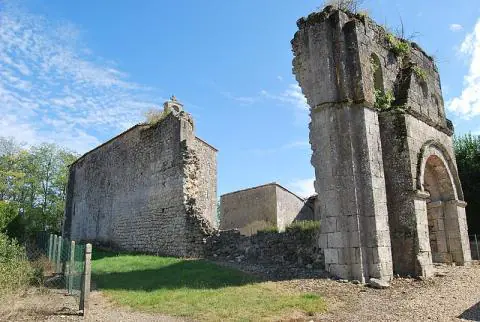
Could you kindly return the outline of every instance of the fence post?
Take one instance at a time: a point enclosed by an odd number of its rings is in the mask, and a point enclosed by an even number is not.
[[[72,294],[73,292],[73,280],[75,272],[74,260],[75,252],[75,241],[72,240],[71,243],[70,256],[68,274],[68,294]]]
[[[63,239],[61,236],[58,236],[57,250],[56,263],[56,273],[60,273],[62,272],[62,268],[61,266],[62,264],[61,259]]]
[[[90,289],[91,267],[92,244],[86,244],[85,255],[84,267],[82,279],[82,286],[80,298],[80,306],[79,308],[85,318],[88,310],[88,304]]]
[[[480,259],[479,248],[478,243],[477,236],[476,234],[474,235],[475,237],[476,253],[477,255],[476,259],[478,260]]]
[[[48,249],[48,258],[50,262],[52,258],[53,239],[53,234],[49,234]]]
[[[52,267],[55,273],[56,271],[56,265],[55,267],[57,251],[58,245],[57,247],[58,241],[58,239],[56,235],[53,235],[53,244],[51,257],[51,261]]]

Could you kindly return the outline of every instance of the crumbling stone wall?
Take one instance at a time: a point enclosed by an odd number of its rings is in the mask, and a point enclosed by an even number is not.
[[[204,144],[198,152],[199,144],[193,132],[193,121],[189,115],[182,111],[174,111],[154,125],[145,124],[137,125],[81,157],[70,168],[70,177],[67,194],[67,202],[64,226],[64,235],[76,240],[86,240],[104,244],[117,249],[181,256],[199,256],[203,254],[205,239],[212,231],[210,210],[216,199],[216,167],[215,150],[208,151]],[[206,172],[212,174],[211,180],[205,177]]]
[[[307,267],[316,268],[324,268],[323,251],[317,246],[318,232],[314,230],[290,229],[282,233],[270,232],[263,232],[250,236],[244,236],[237,230],[218,231],[213,236],[208,239],[206,246],[206,253],[207,257],[218,260],[231,260],[241,262],[243,261],[255,264],[270,266],[271,265],[281,267],[290,266],[303,268]]]
[[[460,264],[469,263],[468,241],[464,213],[464,203],[454,157],[451,137],[453,128],[445,116],[439,75],[432,58],[425,54],[418,45],[395,37],[366,17],[326,7],[322,12],[313,13],[297,22],[299,29],[292,42],[295,57],[293,61],[294,71],[311,108],[310,141],[313,150],[312,161],[316,174],[315,184],[322,220],[320,245],[325,248],[325,261],[327,270],[342,277],[367,281],[371,277],[390,279],[393,273],[427,276],[431,274],[432,259],[429,239],[428,205],[439,200],[444,203],[442,213],[449,227],[446,239],[454,262]],[[436,179],[427,184],[424,176],[425,168],[432,164],[445,170],[435,172]],[[432,182],[443,186],[437,197],[432,195]]]

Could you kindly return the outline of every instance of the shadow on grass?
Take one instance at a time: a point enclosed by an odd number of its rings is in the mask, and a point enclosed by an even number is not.
[[[470,309],[465,310],[462,314],[458,316],[458,318],[471,321],[480,321],[480,302],[477,303],[469,308]]]
[[[112,257],[116,257],[123,254],[124,255],[128,255],[128,253],[118,253],[102,249],[103,248],[93,247],[92,256],[92,260],[100,260],[100,259]]]
[[[131,270],[120,272],[110,272],[92,271],[92,277],[99,289],[109,290],[135,290],[152,291],[160,289],[178,289],[182,288],[197,289],[216,289],[231,286],[239,286],[253,283],[259,280],[251,275],[236,270],[219,266],[204,260],[180,260],[178,262],[152,269],[145,269]]]

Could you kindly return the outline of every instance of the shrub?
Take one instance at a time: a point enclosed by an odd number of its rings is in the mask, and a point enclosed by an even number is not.
[[[404,40],[396,38],[395,36],[389,33],[387,33],[385,37],[390,47],[390,50],[398,57],[408,56],[410,53],[410,46],[408,42]]]
[[[385,110],[391,108],[392,102],[396,99],[391,91],[386,91],[386,92],[379,90],[375,90],[375,108],[379,109],[380,110]]]
[[[369,16],[369,14],[367,10],[361,10],[357,13],[357,17],[364,22],[366,21],[366,20]]]
[[[272,225],[272,226],[265,227],[261,229],[260,229],[256,232],[273,233],[278,233],[279,231],[277,226]]]
[[[32,269],[32,276],[30,282],[31,285],[38,286],[43,286],[45,281],[45,272],[51,272],[52,270],[52,266],[48,259],[44,256],[42,256],[38,258],[38,259],[31,263]]]
[[[10,239],[4,234],[0,234],[0,289],[2,290],[1,295],[20,290],[28,286],[33,275],[33,270],[27,259],[25,249],[14,240]]]
[[[336,9],[354,13],[358,12],[358,11],[360,7],[363,3],[365,1],[361,0],[327,0],[325,1],[324,2],[324,7],[327,6],[332,6]]]
[[[422,82],[426,82],[427,78],[427,74],[425,70],[424,69],[420,67],[415,65],[412,68],[414,74],[418,79],[418,80]]]
[[[320,223],[319,221],[311,220],[306,220],[304,221],[300,221],[294,222],[287,226],[286,229],[287,232],[298,231],[315,231],[319,229],[320,227]]]

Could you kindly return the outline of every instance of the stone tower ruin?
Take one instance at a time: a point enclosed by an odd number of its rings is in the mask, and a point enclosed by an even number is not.
[[[389,280],[394,274],[421,276],[430,276],[433,271],[433,262],[467,264],[471,261],[462,189],[458,176],[452,141],[453,125],[446,119],[438,71],[433,60],[416,44],[394,37],[367,17],[337,10],[330,6],[297,21],[298,30],[292,40],[294,72],[311,109],[310,141],[313,152],[311,161],[316,173],[315,188],[319,196],[321,218],[320,247],[324,249],[326,269],[337,276],[364,281],[374,277]]]

